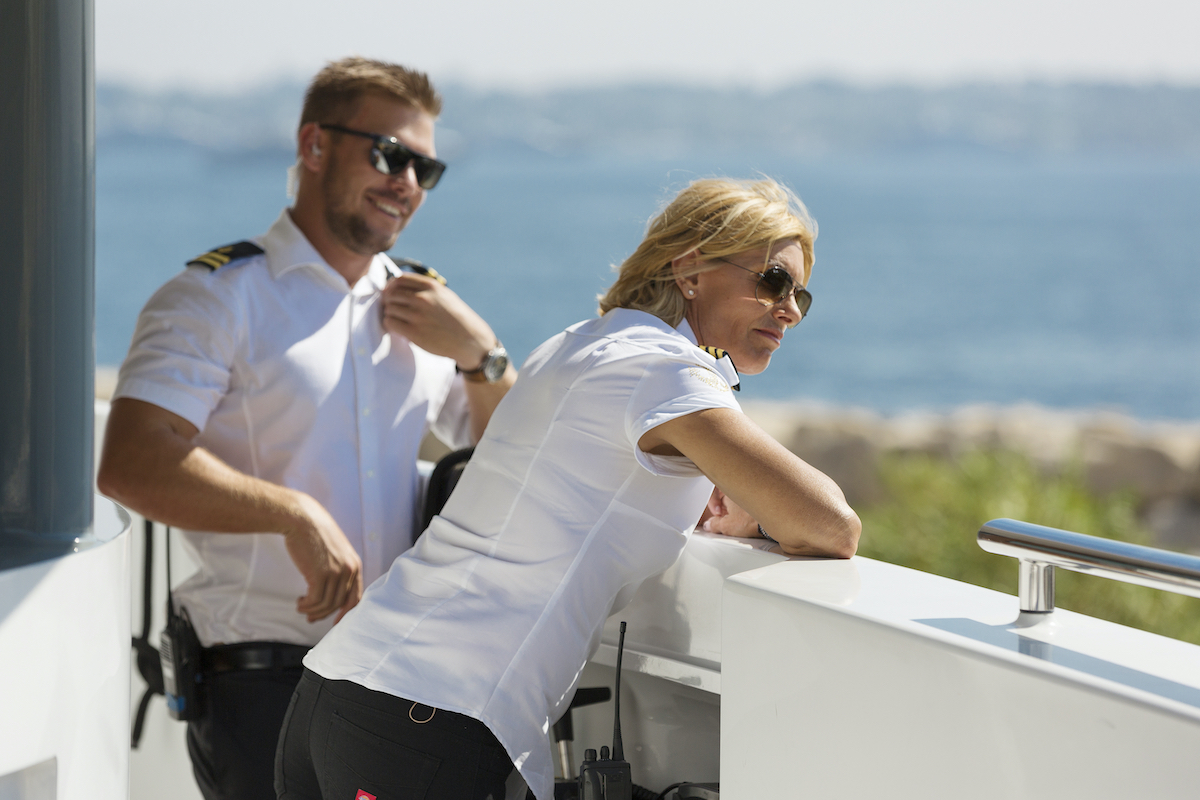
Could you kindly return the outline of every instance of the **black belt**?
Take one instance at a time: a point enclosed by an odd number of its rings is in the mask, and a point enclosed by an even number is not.
[[[202,672],[213,674],[237,671],[298,668],[302,666],[302,661],[310,646],[265,642],[247,642],[238,644],[220,645],[202,649],[201,654]]]

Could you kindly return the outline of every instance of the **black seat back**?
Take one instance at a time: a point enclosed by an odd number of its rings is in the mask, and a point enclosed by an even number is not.
[[[421,523],[417,532],[418,535],[426,529],[431,521],[441,510],[453,491],[468,461],[473,453],[474,448],[471,447],[452,452],[441,459],[436,465],[430,477],[423,506]]]

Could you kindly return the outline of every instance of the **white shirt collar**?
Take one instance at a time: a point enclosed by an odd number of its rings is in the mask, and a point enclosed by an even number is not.
[[[678,326],[674,329],[679,333],[689,340],[694,345],[698,345],[697,339],[688,322],[686,319],[682,319]]]
[[[388,273],[385,262],[390,260],[383,254],[378,254],[374,257],[366,275],[353,287],[349,287],[345,279],[327,263],[292,220],[289,209],[285,209],[261,239],[267,256],[269,270],[273,278],[278,279],[292,270],[302,267],[311,267],[329,283],[342,291],[359,295],[368,294],[381,290],[388,280]]]

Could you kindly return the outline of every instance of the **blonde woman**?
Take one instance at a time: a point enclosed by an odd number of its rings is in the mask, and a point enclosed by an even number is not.
[[[760,373],[812,304],[808,289],[816,229],[799,199],[775,182],[709,179],[691,183],[651,223],[642,244],[620,267],[618,280],[600,300],[601,317],[574,325],[535,350],[492,419],[454,494],[420,539],[310,654],[279,742],[275,785],[280,798],[354,798],[359,791],[380,797],[501,798],[510,770],[517,768],[539,800],[552,800],[554,774],[546,731],[570,703],[579,673],[596,644],[604,621],[642,581],[674,563],[715,486],[750,514],[788,553],[846,558],[856,550],[861,524],[835,483],[775,442],[740,412],[734,393],[739,373]]]

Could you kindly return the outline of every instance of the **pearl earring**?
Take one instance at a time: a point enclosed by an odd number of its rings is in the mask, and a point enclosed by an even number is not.
[[[695,295],[695,291],[690,289],[688,291],[688,295],[689,297],[693,297]]]

